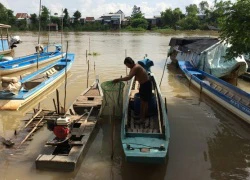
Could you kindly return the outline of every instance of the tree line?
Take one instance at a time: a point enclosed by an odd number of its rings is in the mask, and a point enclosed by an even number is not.
[[[154,26],[152,28],[170,29],[193,30],[199,29],[204,30],[208,29],[209,26],[219,27],[220,22],[220,18],[224,15],[225,10],[226,10],[233,4],[229,1],[219,1],[215,0],[213,5],[209,6],[208,1],[203,1],[198,4],[191,4],[186,7],[186,13],[183,13],[180,8],[174,8],[176,9],[168,8],[162,12],[160,21]],[[78,10],[73,13],[73,17],[74,21],[70,21],[70,17],[67,9],[64,9],[63,24],[62,22],[62,18],[57,16],[51,16],[48,8],[42,5],[41,18],[41,30],[46,30],[48,24],[53,23],[57,24],[59,29],[61,29],[62,23],[66,31],[67,30],[71,30],[75,31],[84,30],[107,30],[111,28],[107,25],[105,26],[98,22],[90,24],[85,24],[79,21],[81,14]],[[11,25],[15,28],[19,30],[38,30],[38,23],[39,19],[36,13],[30,15],[31,24],[27,26],[27,22],[24,20],[16,21],[12,10],[5,8],[0,2],[0,22]],[[135,28],[148,29],[150,23],[145,19],[143,11],[141,12],[140,8],[135,5],[132,10],[132,13],[130,17],[130,22],[128,26],[123,28]]]
[[[154,29],[193,30],[199,29],[204,30],[209,29],[209,26],[215,27],[219,29],[219,35],[221,39],[232,45],[228,50],[228,57],[236,57],[241,55],[250,53],[250,0],[237,0],[234,4],[229,0],[225,1],[221,0],[214,0],[213,4],[209,5],[207,1],[202,1],[198,4],[191,4],[186,7],[186,13],[183,13],[180,8],[168,8],[161,13],[160,21],[155,26],[150,28]],[[56,16],[51,16],[48,7],[42,6],[40,22],[41,26],[41,30],[46,30],[48,24],[53,23],[58,24],[60,30],[63,23],[64,30],[81,31],[87,30],[100,31],[109,30],[112,28],[99,22],[89,23],[84,23],[77,21],[81,18],[81,14],[78,10],[74,12],[73,17],[74,21],[70,22],[70,17],[67,9],[64,9],[63,14],[64,12],[63,18]],[[0,23],[12,25],[12,29],[17,30],[38,30],[39,24],[39,19],[36,13],[30,15],[31,24],[27,27],[26,20],[16,21],[13,11],[5,7],[0,2]],[[132,10],[132,13],[130,17],[129,24],[123,29],[132,30],[136,29],[143,30],[148,30],[149,24],[140,8],[135,5]]]

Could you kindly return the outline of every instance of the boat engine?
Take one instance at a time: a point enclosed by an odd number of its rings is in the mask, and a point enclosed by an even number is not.
[[[59,117],[61,118],[50,120],[52,119],[48,120],[47,121],[47,128],[54,133],[57,139],[61,140],[65,140],[68,136],[70,132],[69,124],[70,120],[70,118],[68,117]]]

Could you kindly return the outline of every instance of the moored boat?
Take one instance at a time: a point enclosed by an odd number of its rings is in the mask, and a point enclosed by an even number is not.
[[[141,124],[136,124],[135,114],[141,109],[137,106],[140,104],[138,96],[139,89],[138,91],[139,86],[138,82],[134,78],[130,81],[128,93],[127,92],[123,111],[123,115],[121,129],[121,139],[123,150],[125,154],[126,160],[130,162],[155,163],[164,163],[168,152],[169,140],[170,136],[169,125],[167,114],[166,104],[164,102],[160,89],[153,73],[151,73],[148,64],[152,65],[152,61],[147,59],[139,62],[143,67],[147,67],[149,77],[152,84],[152,99],[149,103],[149,111],[148,126]]]
[[[67,59],[63,58],[55,62],[50,64],[45,67],[18,80],[17,78],[12,78],[2,77],[2,86],[3,90],[0,93],[0,110],[17,110],[24,105],[40,94],[49,87],[51,86],[62,77],[65,75],[65,70],[68,71],[71,67],[74,61],[74,54],[67,54]]]
[[[81,158],[80,158],[84,151],[92,134],[98,119],[102,111],[102,107],[103,93],[99,83],[98,78],[92,85],[91,87],[87,88],[84,92],[80,94],[67,111],[65,116],[57,116],[53,118],[47,119],[48,129],[54,132],[49,141],[48,140],[44,149],[41,153],[36,160],[36,168],[39,169],[59,170],[68,171],[73,171],[81,161]]]
[[[212,99],[227,109],[234,114],[242,119],[248,123],[250,123],[250,94],[226,82],[207,73],[203,71],[199,70],[195,68],[187,61],[178,61],[179,65],[179,66],[191,83],[200,90],[200,93],[203,93],[207,95]]]
[[[0,75],[2,76],[4,75],[14,73],[23,70],[33,67],[37,66],[37,62],[39,66],[40,65],[44,64],[54,60],[57,60],[63,57],[66,53],[61,52],[61,45],[57,44],[54,45],[46,46],[41,52],[39,51],[36,53],[25,56],[14,58],[14,59],[10,57],[2,57],[1,61],[0,62]],[[50,46],[54,46],[55,50],[50,52],[49,53],[48,49]]]
[[[188,61],[196,68],[214,76],[219,78],[223,78],[224,80],[231,81],[234,85],[237,77],[245,73],[247,69],[247,64],[243,56],[235,58],[229,59],[225,58],[227,47],[228,49],[229,45],[222,42],[217,38],[205,37],[186,37],[182,38],[171,38],[169,45],[170,47],[170,56],[171,60],[175,62],[182,61]]]

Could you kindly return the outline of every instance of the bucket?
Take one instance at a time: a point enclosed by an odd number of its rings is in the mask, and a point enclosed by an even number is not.
[[[157,105],[156,98],[154,94],[152,94],[151,98],[148,103],[148,114],[151,115],[156,114],[157,112]],[[134,110],[135,114],[140,114],[140,103],[141,105],[140,94],[138,93],[137,92],[134,96]]]

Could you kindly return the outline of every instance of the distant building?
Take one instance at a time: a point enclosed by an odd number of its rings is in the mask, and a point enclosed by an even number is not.
[[[158,26],[158,27],[162,26],[163,22],[162,24],[162,20],[161,15],[157,15],[153,17],[156,19],[156,26]]]
[[[30,16],[26,13],[17,13],[16,16],[16,21],[18,22],[22,20],[26,20],[27,27],[30,23],[31,25]]]
[[[53,23],[47,25],[47,30],[50,31],[58,31],[58,25]]]
[[[95,22],[95,18],[93,17],[86,17],[85,22],[88,23]]]
[[[115,13],[104,14],[104,15],[99,18],[98,17],[98,21],[103,23],[105,25],[109,25],[113,28],[115,29],[119,28],[120,29],[122,24],[122,20],[123,21],[125,20],[125,16],[123,12],[120,10]]]

